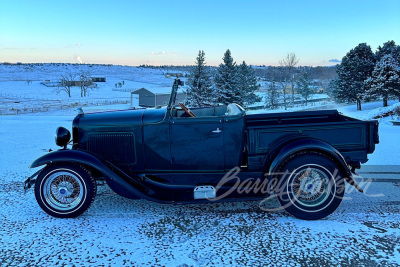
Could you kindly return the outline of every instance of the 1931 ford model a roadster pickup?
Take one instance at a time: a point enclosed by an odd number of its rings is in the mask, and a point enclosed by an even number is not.
[[[180,108],[174,107],[177,91],[182,82],[177,78],[173,85],[169,103],[166,108],[143,109],[86,114],[82,112],[73,120],[72,137],[67,129],[59,127],[56,132],[56,144],[64,148],[44,155],[33,162],[29,168],[46,166],[25,181],[25,190],[35,184],[35,196],[41,208],[50,215],[57,217],[76,217],[88,209],[96,196],[96,180],[104,180],[117,193],[128,198],[140,198],[165,203],[203,203],[219,201],[249,200],[262,199],[274,192],[285,210],[299,218],[313,220],[322,218],[330,214],[339,206],[345,191],[345,181],[362,191],[353,179],[352,173],[368,160],[367,154],[373,152],[378,141],[378,121],[362,121],[341,115],[335,110],[248,115],[239,105],[234,105],[189,109],[180,102]],[[66,149],[69,142],[73,142],[72,149]]]

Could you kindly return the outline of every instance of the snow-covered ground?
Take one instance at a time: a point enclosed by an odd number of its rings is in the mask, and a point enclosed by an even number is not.
[[[193,205],[164,205],[141,200],[127,200],[115,194],[107,187],[99,187],[98,194],[91,208],[83,215],[75,219],[59,219],[48,216],[38,207],[32,189],[25,194],[22,189],[24,179],[35,171],[28,169],[29,164],[36,158],[47,152],[49,148],[56,149],[54,142],[54,131],[59,125],[69,128],[76,113],[72,106],[61,109],[49,109],[48,111],[15,115],[0,116],[0,266],[51,266],[55,265],[80,266],[114,265],[141,266],[266,266],[270,265],[309,266],[355,265],[359,266],[400,265],[400,177],[396,174],[381,174],[377,166],[371,166],[373,181],[364,195],[348,188],[346,198],[336,212],[322,220],[312,222],[295,219],[283,211],[266,212],[259,207],[259,202],[247,202]],[[377,165],[384,164],[399,165],[399,140],[400,127],[391,126],[389,118],[380,119],[380,143],[370,158],[369,164]],[[119,71],[112,71],[119,76],[112,80],[107,92],[98,91],[98,97],[110,100],[109,105],[99,105],[88,103],[83,109],[87,112],[100,110],[128,108],[129,104],[110,104],[124,92],[113,93],[112,89],[114,81],[128,79]],[[8,74],[6,82],[0,82],[0,94],[14,95],[18,99],[26,95],[28,104],[36,96],[25,87],[21,91],[8,80],[22,74]],[[364,111],[356,112],[354,105],[338,107],[346,115],[368,119],[377,112],[381,102],[363,104]],[[51,99],[55,96],[41,87],[30,88],[41,88],[39,97]],[[276,200],[269,200],[262,206],[271,208],[278,207]],[[48,72],[37,72],[38,79],[44,79]]]
[[[388,117],[376,119],[379,121],[379,127],[380,143],[376,145],[376,149],[374,153],[368,156],[370,160],[365,164],[370,165],[400,165],[400,126],[394,126],[390,121],[394,119],[390,116]],[[396,106],[400,106],[400,102],[392,100],[393,101],[389,101],[389,107],[382,107],[382,101],[367,103],[363,103],[362,107],[363,111],[357,111],[355,105],[351,105],[340,107],[337,110],[348,116],[364,120],[370,120],[379,115],[393,109]]]

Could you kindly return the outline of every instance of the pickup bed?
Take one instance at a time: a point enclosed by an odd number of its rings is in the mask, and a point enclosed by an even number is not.
[[[368,161],[367,154],[373,153],[375,149],[375,144],[379,143],[378,126],[378,121],[363,121],[342,115],[336,110],[323,110],[318,111],[294,112],[246,115],[245,120],[248,139],[248,165],[250,170],[256,170],[261,168],[268,162],[272,162],[282,145],[298,139],[310,139],[323,141],[338,150],[350,166],[357,166]]]

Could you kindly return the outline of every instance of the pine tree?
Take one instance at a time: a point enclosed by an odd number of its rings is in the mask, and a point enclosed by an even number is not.
[[[353,101],[357,103],[357,110],[361,110],[361,101],[365,94],[366,86],[364,82],[366,80],[371,76],[375,63],[375,57],[370,47],[365,43],[360,43],[359,45],[349,51],[343,58],[341,64],[337,65],[336,71],[338,75],[338,78],[336,82],[335,97],[340,100],[345,101]]]
[[[383,44],[383,47],[379,46],[375,54],[376,58],[377,63],[378,62],[386,55],[392,55],[392,56],[400,65],[400,46],[395,44],[396,43],[392,40]]]
[[[236,62],[234,62],[229,49],[225,52],[223,59],[224,63],[219,65],[214,81],[215,81],[216,90],[217,98],[218,103],[227,104],[233,103],[237,103],[241,102],[241,97],[240,92],[238,89],[238,82],[239,84],[237,72]]]
[[[372,73],[372,75],[365,83],[368,89],[366,92],[365,97],[376,97],[381,96],[383,100],[383,107],[388,106],[388,98],[391,96],[396,96],[400,98],[400,67],[399,63],[395,60],[391,54],[387,54],[389,55],[384,55],[381,59],[376,65]]]
[[[274,80],[272,83],[271,81],[267,90],[267,94],[265,100],[265,107],[267,108],[274,109],[278,107],[278,103],[280,94],[279,90],[276,85]]]
[[[336,79],[334,79],[330,80],[328,85],[326,89],[326,92],[330,98],[335,99],[333,100],[337,103],[341,103],[347,101],[342,99],[341,99],[337,97],[339,94],[339,81],[337,77]]]
[[[244,60],[242,64],[238,66],[238,73],[239,81],[238,88],[240,93],[241,99],[238,103],[239,104],[244,106],[253,104],[254,103],[258,101],[260,101],[260,99],[255,93],[259,88],[260,87],[257,83],[257,79],[254,71],[251,66],[248,66]]]
[[[311,87],[311,82],[309,78],[309,74],[306,72],[304,72],[304,73],[297,84],[298,88],[297,92],[304,98],[306,106],[307,106],[310,95],[313,93],[313,89]]]
[[[185,100],[185,104],[191,107],[197,107],[213,105],[215,101],[215,95],[210,78],[209,72],[205,64],[205,54],[203,50],[200,50],[196,59],[196,64],[191,71],[189,75],[188,82],[187,99]]]

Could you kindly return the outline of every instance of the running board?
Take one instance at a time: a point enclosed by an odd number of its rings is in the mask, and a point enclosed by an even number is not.
[[[215,188],[212,186],[208,186],[204,185],[206,186],[199,186],[195,187],[194,192],[194,199],[211,199],[216,197],[216,195]]]

